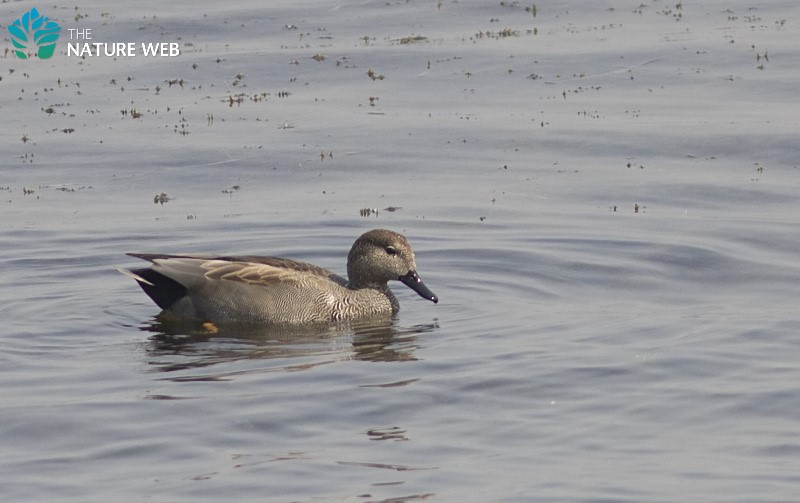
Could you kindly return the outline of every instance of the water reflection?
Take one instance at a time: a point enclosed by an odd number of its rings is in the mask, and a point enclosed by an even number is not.
[[[174,319],[161,314],[140,329],[152,333],[146,346],[151,365],[160,371],[169,372],[206,367],[228,362],[248,359],[265,360],[282,360],[280,370],[304,370],[313,366],[345,360],[382,361],[415,361],[414,351],[417,346],[417,335],[438,329],[435,323],[417,325],[410,327],[398,327],[394,318],[295,326],[222,325],[212,329],[197,323]],[[219,379],[225,376],[216,375],[205,379]]]

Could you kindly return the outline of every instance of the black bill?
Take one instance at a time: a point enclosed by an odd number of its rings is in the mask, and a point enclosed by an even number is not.
[[[399,280],[412,289],[422,297],[435,303],[438,303],[438,297],[432,292],[431,292],[423,282],[415,270],[411,270],[405,275],[398,278]]]

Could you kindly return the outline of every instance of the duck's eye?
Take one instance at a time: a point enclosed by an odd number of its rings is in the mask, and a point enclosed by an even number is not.
[[[393,246],[389,246],[385,247],[386,254],[393,256],[397,255],[398,252],[397,251]]]

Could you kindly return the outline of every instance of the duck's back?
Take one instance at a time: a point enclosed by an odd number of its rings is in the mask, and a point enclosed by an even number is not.
[[[347,288],[345,279],[323,268],[306,263],[275,257],[248,256],[168,255],[149,255],[137,254],[133,256],[153,262],[152,268],[130,271],[146,281],[138,281],[145,292],[163,308],[181,317],[205,321],[221,320],[254,323],[300,323],[323,322],[393,312],[394,304],[385,294],[376,290],[352,290]]]

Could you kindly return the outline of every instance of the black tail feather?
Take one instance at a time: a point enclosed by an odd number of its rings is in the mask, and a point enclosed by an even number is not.
[[[131,272],[146,281],[136,281],[144,291],[157,305],[163,309],[167,309],[187,294],[188,289],[176,281],[164,275],[149,268],[131,270]]]

